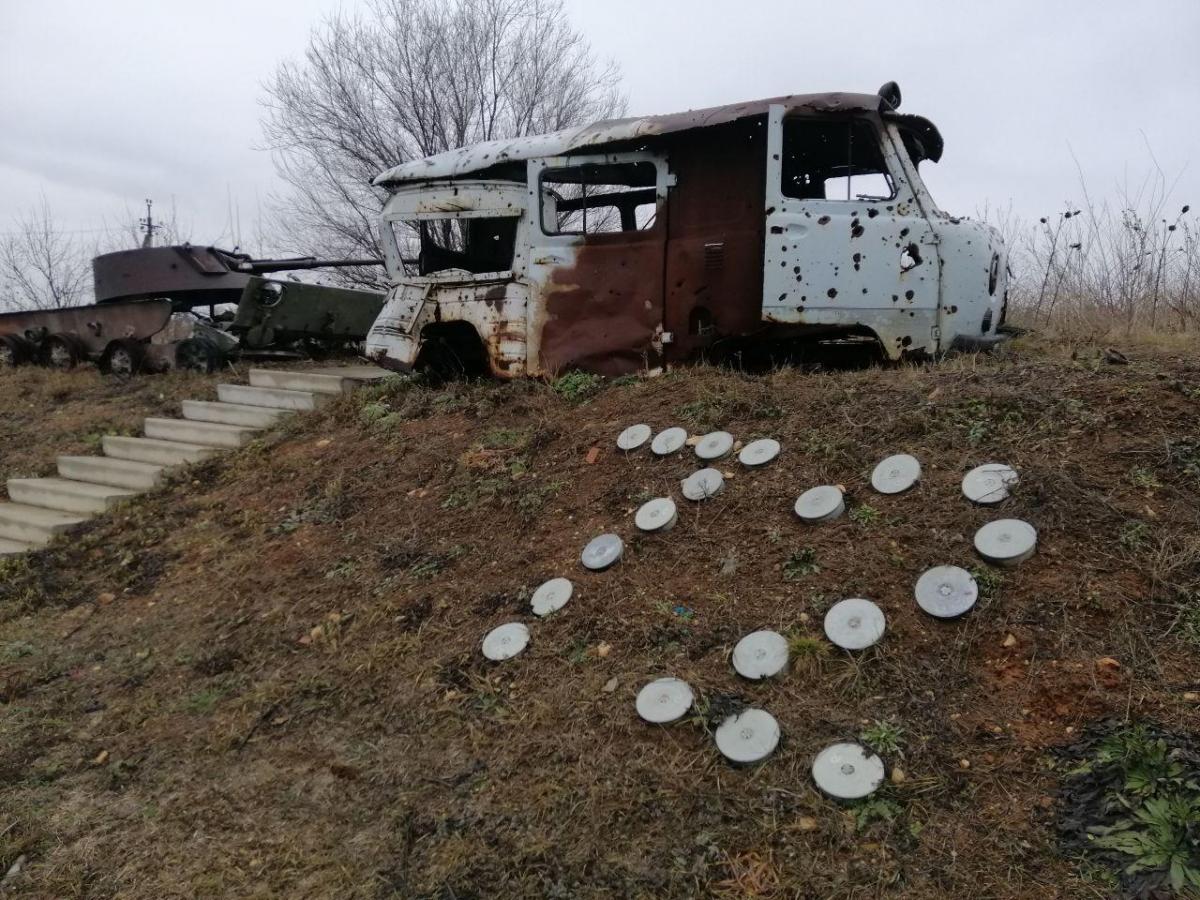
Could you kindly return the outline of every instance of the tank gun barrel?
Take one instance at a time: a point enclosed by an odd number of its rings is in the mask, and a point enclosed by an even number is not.
[[[287,259],[245,259],[234,262],[231,267],[237,271],[255,274],[264,274],[283,271],[344,267],[369,266],[383,265],[382,259],[345,259],[323,260],[313,257],[300,257]]]

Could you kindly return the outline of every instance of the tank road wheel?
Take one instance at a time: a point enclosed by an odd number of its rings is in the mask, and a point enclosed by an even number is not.
[[[203,338],[190,338],[179,343],[176,348],[175,357],[175,368],[182,370],[206,374],[213,373],[220,361],[220,353],[217,347],[210,341]]]
[[[68,334],[56,334],[48,337],[42,346],[42,360],[44,364],[52,368],[67,370],[73,368],[81,362],[84,357],[82,349],[76,340]]]
[[[0,369],[10,368],[27,363],[35,356],[34,348],[32,344],[18,335],[10,334],[0,336]]]
[[[130,339],[120,339],[110,343],[105,350],[99,362],[99,367],[104,374],[122,377],[131,377],[137,374],[142,370],[145,360],[145,349],[141,342]]]

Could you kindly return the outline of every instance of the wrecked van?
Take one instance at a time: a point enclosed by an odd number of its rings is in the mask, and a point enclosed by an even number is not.
[[[544,135],[476,144],[396,166],[374,180],[392,193],[382,213],[385,257],[391,288],[367,339],[367,354],[384,366],[403,372],[437,357],[501,377],[550,376],[574,368],[607,375],[644,371],[776,341],[870,341],[892,360],[991,345],[1004,318],[1007,258],[997,230],[941,212],[921,180],[920,167],[942,157],[943,139],[928,119],[900,113],[900,90],[891,82],[874,95],[843,93],[796,95],[668,115],[607,121]]]

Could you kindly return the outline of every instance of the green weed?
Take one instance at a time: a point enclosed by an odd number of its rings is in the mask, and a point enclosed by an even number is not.
[[[862,526],[867,527],[872,525],[877,522],[880,517],[879,511],[873,507],[867,504],[861,504],[852,508],[849,513],[850,520]]]
[[[1152,470],[1144,467],[1133,467],[1130,471],[1128,477],[1131,483],[1138,488],[1146,490],[1155,490],[1161,487],[1160,483]]]
[[[553,389],[560,397],[573,402],[580,402],[598,392],[603,383],[602,377],[597,375],[580,371],[572,371],[556,379],[553,384]]]
[[[859,735],[860,741],[876,754],[887,757],[901,755],[905,738],[905,729],[901,726],[892,722],[876,720],[873,724],[865,728]]]
[[[815,549],[806,547],[790,554],[783,564],[783,576],[786,581],[795,581],[807,576],[820,573],[820,567],[817,562]]]

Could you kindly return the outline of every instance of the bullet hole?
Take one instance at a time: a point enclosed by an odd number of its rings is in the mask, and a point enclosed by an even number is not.
[[[900,232],[900,236],[903,237],[907,236],[909,232],[909,228],[905,226]]]
[[[793,270],[794,274],[799,274],[801,270],[799,266],[798,265],[794,266],[793,265]]]
[[[785,301],[787,297],[787,293],[786,292],[779,294],[778,302],[782,302],[781,303]]]
[[[909,336],[905,336],[901,341],[901,346],[907,347],[912,344],[912,338]]]
[[[900,267],[902,272],[907,272],[920,265],[923,261],[920,252],[919,247],[914,243],[909,243],[906,248],[902,251],[900,261]]]
[[[771,234],[781,234],[785,231],[782,226],[774,225],[776,226],[771,226]]]
[[[958,309],[957,305],[953,305],[949,307],[948,311],[951,315],[957,313]]]
[[[802,295],[801,300],[801,304],[806,303],[807,299],[806,295]]]
[[[910,289],[905,292],[905,298],[910,301],[913,300],[915,295],[913,290]]]
[[[899,295],[893,294],[891,298],[893,303],[897,303],[899,299]]]
[[[830,216],[826,215],[823,215],[817,220],[819,225],[827,225],[830,221]]]
[[[855,253],[853,256],[854,268],[857,272],[861,270],[862,253]]]
[[[880,212],[876,209],[873,208],[868,210],[867,214],[869,218],[875,218]]]
[[[864,227],[860,224],[858,219],[853,219],[851,223],[851,238],[857,238],[862,236],[864,232]]]
[[[862,294],[865,295],[868,293],[868,289],[864,287],[863,289],[862,287]]]
[[[771,206],[766,209],[766,215],[771,215],[776,211],[775,207]]]
[[[838,292],[836,288],[830,288],[827,292],[827,296],[831,299],[836,299]]]

